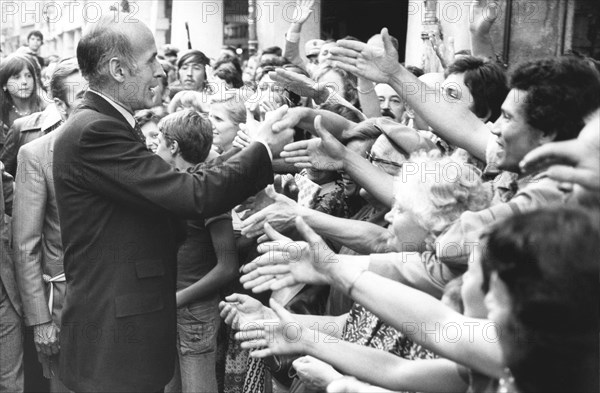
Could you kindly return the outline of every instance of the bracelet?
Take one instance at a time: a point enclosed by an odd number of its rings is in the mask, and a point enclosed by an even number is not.
[[[298,43],[300,40],[300,33],[294,32],[287,32],[286,35],[286,39],[290,42],[294,43]]]
[[[348,297],[352,298],[352,292],[354,288],[356,283],[358,280],[367,270],[361,270],[354,278],[351,283],[347,292]]]

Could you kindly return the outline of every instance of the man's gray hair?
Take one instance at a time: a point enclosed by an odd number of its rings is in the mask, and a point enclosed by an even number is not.
[[[108,67],[110,59],[115,58],[119,58],[123,66],[131,72],[136,71],[136,64],[130,39],[122,26],[123,22],[115,21],[114,16],[106,15],[101,18],[97,23],[90,24],[84,33],[77,47],[77,58],[82,75],[88,80],[90,87],[97,87],[110,82],[109,71]]]

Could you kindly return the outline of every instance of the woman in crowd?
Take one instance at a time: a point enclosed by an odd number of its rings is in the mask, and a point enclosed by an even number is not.
[[[209,118],[213,126],[213,146],[217,148],[218,152],[222,153],[230,149],[237,134],[240,129],[240,123],[246,123],[246,110],[244,98],[239,90],[229,90],[224,92],[221,99],[216,94],[212,97],[210,105]]]
[[[160,141],[159,136],[160,132],[158,126],[159,121],[167,114],[160,108],[155,108],[153,109],[146,109],[138,111],[135,113],[134,117],[138,125],[139,125],[144,136],[147,149],[155,153],[156,153],[157,148]]]
[[[218,307],[220,289],[236,277],[238,266],[237,255],[230,214],[225,214],[203,220],[188,220],[186,224],[186,240],[178,249],[177,292],[178,366],[173,378],[166,388],[166,392],[217,392],[216,365],[217,336],[220,323]],[[212,139],[212,124],[197,112],[190,110],[182,110],[166,117],[159,122],[160,134],[156,154],[176,169],[184,171],[216,155],[211,151]]]
[[[26,55],[14,54],[3,60],[0,66],[0,120],[7,129],[11,127],[14,121],[19,118],[44,109],[46,105],[40,94],[41,89],[39,80],[37,80],[35,66],[33,60]]]

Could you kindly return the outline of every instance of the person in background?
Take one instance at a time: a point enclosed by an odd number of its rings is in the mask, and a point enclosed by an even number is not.
[[[263,49],[259,58],[259,64],[264,63],[273,59],[282,57],[282,49],[277,46],[274,46]]]
[[[43,69],[46,65],[46,61],[40,54],[40,49],[44,42],[44,38],[42,33],[38,30],[34,30],[29,32],[27,38],[27,45],[20,47],[16,52],[20,54],[29,55],[34,57],[38,63],[40,69]]]
[[[167,113],[163,111],[159,112],[152,109],[143,109],[136,112],[134,116],[135,120],[141,128],[141,130],[145,138],[145,142],[147,149],[155,153],[158,146],[160,133],[158,125],[161,119],[165,117]]]
[[[220,322],[218,307],[220,289],[232,281],[237,275],[238,265],[237,254],[230,213],[225,213],[211,218],[196,220],[186,220],[186,239],[179,248],[177,256],[177,348],[178,358],[173,378],[165,388],[166,392],[217,392],[216,367],[217,338]],[[212,141],[212,124],[196,112],[186,109],[167,116],[159,122],[160,135],[156,154],[178,171],[185,171],[210,158]]]
[[[246,118],[247,114],[244,100],[239,91],[235,90],[225,92],[225,98],[218,98],[214,95],[211,101],[208,117],[212,125],[213,145],[219,153],[225,152],[232,148],[233,142],[240,128],[240,123],[246,123]]]
[[[0,120],[6,127],[10,128],[16,119],[26,116],[32,113],[42,111],[47,105],[40,95],[40,86],[34,61],[31,57],[24,55],[14,54],[4,59],[0,67]]]
[[[177,62],[177,70],[179,86],[181,90],[191,90],[201,92],[205,91],[207,79],[206,66],[210,64],[210,61],[203,52],[196,50],[190,50],[181,55]]]

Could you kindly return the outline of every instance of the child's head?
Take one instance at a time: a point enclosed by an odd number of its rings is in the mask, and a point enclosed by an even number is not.
[[[158,127],[161,132],[160,141],[156,153],[167,162],[173,165],[177,157],[179,157],[188,163],[194,165],[203,162],[207,157],[212,145],[212,124],[198,112],[189,109],[185,109],[171,114],[167,116],[160,121]]]

